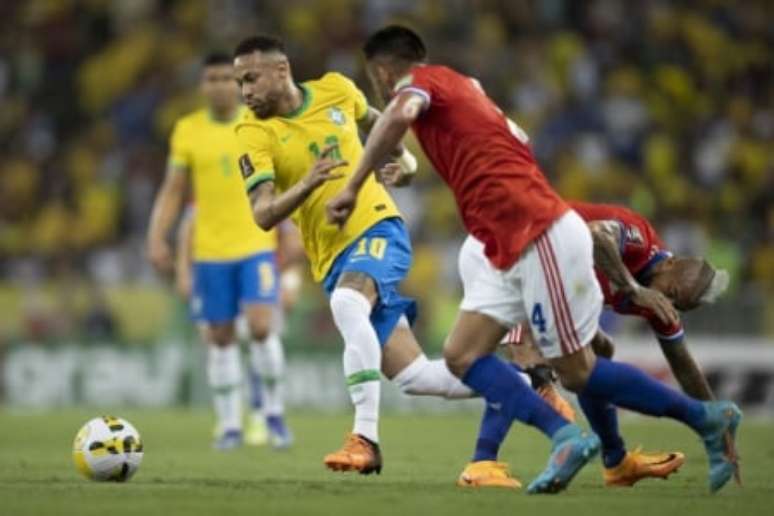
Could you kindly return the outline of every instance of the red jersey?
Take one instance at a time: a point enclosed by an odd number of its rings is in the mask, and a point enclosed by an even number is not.
[[[507,269],[515,263],[524,249],[568,209],[567,205],[554,191],[538,167],[523,131],[505,116],[483,91],[477,81],[443,66],[422,65],[412,68],[411,73],[397,84],[395,92],[412,91],[425,99],[425,110],[413,123],[412,128],[424,151],[439,174],[452,190],[468,232],[484,243],[486,256],[497,269]]]
[[[611,221],[619,225],[621,231],[620,252],[624,264],[638,282],[646,284],[650,272],[655,264],[671,255],[650,223],[640,214],[621,206],[570,201],[570,206],[586,221]],[[596,275],[604,295],[605,304],[610,306],[616,313],[638,315],[645,318],[659,338],[674,339],[682,337],[683,329],[681,324],[669,325],[662,322],[652,311],[635,305],[619,293],[615,293],[609,280],[600,269],[595,268]]]

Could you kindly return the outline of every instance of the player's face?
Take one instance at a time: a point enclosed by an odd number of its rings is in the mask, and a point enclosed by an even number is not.
[[[279,105],[285,91],[289,70],[287,60],[274,54],[264,54],[259,51],[236,57],[234,64],[236,79],[241,91],[244,101],[258,118],[264,119],[279,115]]]
[[[366,68],[369,79],[375,91],[385,103],[388,103],[392,96],[392,92],[395,84],[395,80],[387,67],[376,60],[368,61]]]
[[[683,311],[695,308],[695,304],[691,298],[691,286],[682,273],[676,268],[677,260],[673,257],[669,257],[659,264],[658,268],[654,273],[649,286],[665,295],[674,305],[679,310]]]
[[[210,106],[218,110],[225,109],[230,109],[237,105],[239,101],[239,91],[235,81],[233,67],[229,64],[218,64],[214,65],[206,66],[202,72],[200,85],[201,91]]]

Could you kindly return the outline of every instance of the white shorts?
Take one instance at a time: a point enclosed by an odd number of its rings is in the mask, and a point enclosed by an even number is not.
[[[465,240],[459,255],[459,270],[465,292],[460,309],[488,315],[508,329],[526,321],[529,322],[534,339],[545,358],[554,358],[574,353],[588,344],[596,333],[603,304],[603,296],[593,269],[593,246],[591,234],[586,224],[577,213],[571,210],[567,212],[526,248],[518,261],[509,270],[499,270],[493,267],[484,254],[484,245],[471,235]]]

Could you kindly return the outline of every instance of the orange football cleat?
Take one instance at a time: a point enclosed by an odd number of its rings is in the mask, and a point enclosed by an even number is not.
[[[684,454],[679,452],[663,453],[644,453],[639,448],[632,452],[627,452],[620,464],[612,468],[605,468],[603,474],[605,486],[632,486],[637,482],[646,478],[660,478],[665,479],[671,474],[675,472],[684,464],[685,458]]]
[[[537,393],[555,410],[566,419],[571,422],[575,422],[576,416],[575,410],[569,402],[565,400],[553,383],[547,383],[537,388]]]
[[[457,486],[462,487],[497,487],[514,489],[518,489],[522,487],[521,481],[511,476],[508,465],[504,463],[493,461],[477,461],[468,464],[458,478],[457,482]]]
[[[355,471],[366,475],[375,472],[379,474],[382,468],[382,458],[378,444],[372,442],[361,435],[350,433],[347,437],[343,446],[340,450],[325,456],[324,463],[327,468],[334,471]]]

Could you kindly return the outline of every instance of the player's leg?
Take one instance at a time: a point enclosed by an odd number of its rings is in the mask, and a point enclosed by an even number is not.
[[[484,256],[482,244],[469,236],[460,252],[459,265],[464,292],[461,310],[444,348],[444,355],[451,371],[470,387],[485,398],[489,409],[500,414],[500,418],[485,418],[473,462],[463,473],[462,482],[475,485],[481,481],[474,476],[480,474],[474,464],[482,464],[485,470],[482,477],[492,476],[498,448],[511,423],[516,419],[536,427],[553,440],[553,449],[548,469],[558,471],[551,488],[555,491],[563,489],[577,472],[596,452],[598,441],[595,436],[584,435],[580,429],[556,412],[539,397],[512,366],[493,354],[507,330],[525,318],[519,275],[519,263],[507,272],[496,271]],[[487,420],[498,419],[491,428],[486,426]]]
[[[533,253],[525,271],[527,304],[530,308],[533,333],[543,354],[550,360],[564,386],[578,393],[583,407],[593,427],[617,432],[609,411],[602,405],[608,403],[650,415],[671,417],[687,424],[704,438],[711,458],[711,489],[716,490],[730,478],[733,468],[731,462],[723,459],[723,431],[735,429],[739,418],[738,409],[731,404],[704,404],[668,387],[631,366],[595,356],[589,345],[597,332],[602,296],[594,276],[591,237],[580,216],[569,211],[535,242],[537,258]]]
[[[207,378],[212,394],[218,430],[215,446],[220,449],[231,449],[242,444],[242,394],[241,390],[242,372],[240,352],[236,340],[233,322],[238,312],[238,301],[233,266],[229,263],[219,263],[201,262],[194,264],[194,292],[192,300],[194,318],[203,323],[203,336],[207,346]]]
[[[401,220],[395,218],[384,220],[371,227],[347,249],[338,256],[325,280],[326,290],[331,293],[330,304],[334,321],[345,342],[343,362],[346,381],[355,410],[355,422],[353,430],[342,449],[326,456],[324,462],[328,468],[341,471],[355,470],[364,474],[381,471],[382,461],[378,443],[378,422],[380,395],[380,371],[382,364],[382,346],[386,344],[399,320],[405,316],[411,322],[415,314],[415,302],[400,296],[396,289],[407,273],[411,262],[411,248],[408,234]]]
[[[247,320],[243,311],[235,321],[235,328],[237,339],[240,343],[246,343],[250,355],[247,370],[247,384],[249,411],[244,432],[244,443],[251,446],[262,446],[269,443],[269,437],[263,407],[264,403],[263,384],[260,374],[255,366],[251,343],[252,338]]]
[[[250,358],[251,367],[260,375],[262,385],[263,403],[271,444],[276,448],[286,448],[292,444],[292,436],[284,420],[284,389],[285,357],[280,337],[275,324],[279,298],[279,282],[274,252],[259,253],[247,259],[240,266],[240,297],[251,335]]]
[[[422,350],[406,318],[402,317],[399,321],[383,349],[382,366],[382,373],[400,388],[403,393],[410,395],[421,395],[442,397],[448,399],[463,399],[477,396],[472,390],[451,373],[443,359],[429,360]]]

